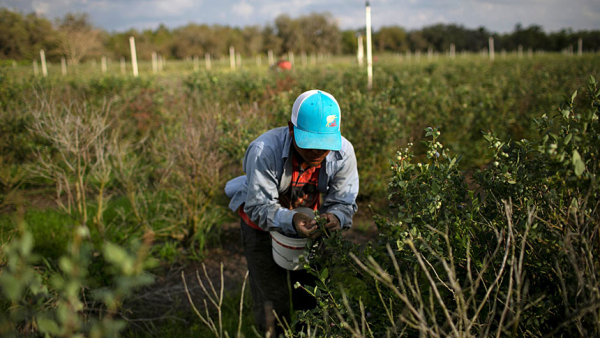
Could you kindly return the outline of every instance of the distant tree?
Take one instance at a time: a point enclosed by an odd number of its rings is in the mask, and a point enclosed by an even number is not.
[[[241,32],[243,39],[245,47],[245,53],[252,55],[258,54],[262,51],[263,47],[263,43],[264,37],[259,26],[248,26],[243,28]]]
[[[419,51],[423,51],[429,48],[430,47],[432,47],[429,42],[425,39],[420,31],[412,31],[407,34],[407,38],[409,46],[410,49],[414,51],[419,50]]]
[[[24,16],[20,13],[11,11],[4,8],[0,8],[0,58],[19,59],[27,58],[28,59],[39,57],[39,50],[42,49],[49,51],[53,46],[52,42],[55,32],[50,21],[37,15],[32,13]]]
[[[58,29],[57,40],[57,48],[58,52],[64,55],[74,64],[78,64],[82,58],[91,53],[102,49],[101,36],[101,31],[92,25],[87,14],[81,13],[74,14],[70,12],[57,22]]]
[[[281,51],[282,44],[282,40],[277,34],[277,30],[274,26],[266,25],[262,31],[263,41],[263,52],[268,54],[268,50],[272,50],[275,55],[279,55]]]
[[[362,34],[364,39],[365,34],[363,30],[345,30],[341,32],[341,52],[344,54],[356,54],[358,49],[358,34]],[[363,46],[365,46],[365,42],[363,40]]]
[[[281,40],[282,53],[293,52],[297,51],[297,47],[302,43],[302,31],[299,25],[298,21],[294,20],[287,14],[283,14],[278,16],[275,20],[275,26],[277,31],[277,35]]]
[[[521,24],[517,24],[511,38],[512,42],[516,45],[523,45],[524,48],[545,49],[549,45],[547,36],[540,25],[531,25],[527,28],[523,28]]]
[[[321,53],[338,53],[341,49],[341,34],[336,22],[332,15],[326,12],[327,13],[313,13],[304,16],[300,16],[297,20],[296,26],[300,28],[301,34],[300,42],[296,47],[296,51],[314,52]]]
[[[374,36],[375,44],[380,52],[388,51],[395,52],[400,52],[408,50],[407,35],[404,29],[400,27],[396,26],[385,26],[380,28],[378,32]]]

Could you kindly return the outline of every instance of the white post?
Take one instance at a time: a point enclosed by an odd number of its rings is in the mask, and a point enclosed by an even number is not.
[[[157,57],[157,53],[153,51],[151,55],[152,59],[152,66],[153,74],[157,74],[158,70]]]
[[[455,57],[455,45],[453,42],[450,46],[450,56],[453,60]]]
[[[33,67],[34,75],[37,76],[38,74],[38,69],[37,60],[33,60]]]
[[[373,78],[372,57],[371,34],[371,10],[369,2],[367,0],[366,5],[366,39],[367,47],[366,45],[367,55],[367,64],[368,86],[368,90],[372,89],[373,83]]]
[[[518,57],[521,58],[523,57],[523,47],[520,43],[518,46]]]
[[[269,66],[273,65],[274,63],[274,59],[273,50],[269,49],[268,52],[268,60]]]
[[[132,67],[134,77],[137,77],[138,75],[138,71],[137,58],[135,44],[135,40],[133,36],[130,36],[129,40],[130,44],[130,48]]]
[[[301,54],[302,60],[302,65],[305,66],[307,65],[307,57],[306,52],[303,51]]]
[[[124,74],[126,73],[126,65],[125,58],[123,57],[120,58],[120,63],[121,73]]]
[[[257,67],[260,67],[262,64],[262,58],[260,54],[257,54],[256,57],[256,63]]]
[[[582,56],[583,50],[582,38],[579,38],[578,41],[578,56]]]
[[[494,45],[494,41],[493,37],[489,37],[488,41],[489,49],[489,56],[491,61],[494,61],[495,55]]]
[[[235,68],[235,51],[233,46],[230,46],[229,50],[230,58],[230,67],[233,71]]]
[[[294,63],[294,53],[291,51],[289,51],[288,54],[288,59],[291,64],[294,65],[295,61]]]
[[[107,60],[106,56],[102,56],[101,60],[101,64],[102,72],[105,73],[107,72]]]
[[[67,75],[67,68],[66,59],[65,57],[61,57],[61,65],[62,75],[65,76]]]
[[[48,75],[46,62],[45,53],[43,49],[41,49],[40,52],[40,57],[42,69],[42,74],[45,78]]]
[[[205,66],[206,70],[210,70],[211,68],[211,58],[210,53],[205,53]]]
[[[363,38],[361,34],[359,34],[357,38],[358,42],[357,55],[357,59],[359,67],[361,67],[363,66],[364,58],[364,53]]]
[[[236,64],[237,68],[242,68],[242,57],[240,52],[237,52],[236,55]]]

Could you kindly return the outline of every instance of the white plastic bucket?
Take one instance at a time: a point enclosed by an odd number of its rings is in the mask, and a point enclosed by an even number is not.
[[[307,238],[296,238],[288,237],[276,231],[271,231],[270,233],[272,240],[272,249],[274,261],[280,266],[285,269],[294,271],[304,269],[303,265],[299,262],[301,254],[304,254]],[[301,207],[294,209],[297,211],[302,212],[310,216],[311,218],[314,217],[314,211],[308,208]]]

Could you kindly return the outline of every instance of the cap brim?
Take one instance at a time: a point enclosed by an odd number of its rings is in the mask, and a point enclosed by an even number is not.
[[[294,126],[294,136],[296,143],[300,148],[307,149],[317,149],[324,150],[339,151],[341,147],[342,140],[340,132],[330,133],[315,133],[304,131]]]

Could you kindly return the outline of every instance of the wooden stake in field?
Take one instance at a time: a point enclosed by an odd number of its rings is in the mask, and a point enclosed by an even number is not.
[[[121,73],[124,74],[126,73],[126,66],[125,57],[121,57],[120,59],[120,63]]]
[[[67,75],[67,68],[66,59],[65,57],[61,57],[61,67],[62,75],[65,76]]]
[[[37,76],[38,74],[38,69],[37,60],[33,60],[33,68],[34,76]]]
[[[229,50],[230,58],[230,67],[233,71],[235,68],[235,51],[233,46],[230,46]]]
[[[130,44],[130,48],[132,67],[134,77],[137,77],[138,75],[137,55],[136,54],[135,40],[133,36],[130,36],[129,40]]]
[[[357,55],[357,60],[359,67],[362,67],[363,66],[364,58],[364,53],[363,38],[361,34],[358,34],[357,38],[358,42]]]
[[[368,85],[368,89],[371,90],[373,85],[373,78],[372,57],[371,34],[371,10],[369,2],[367,0],[366,5],[366,39],[367,47],[366,45],[367,55],[367,65]]]
[[[273,50],[269,49],[268,52],[268,62],[269,66],[271,66],[275,63],[274,62]]]
[[[106,56],[102,56],[101,61],[101,65],[102,73],[106,73],[107,71],[107,60]]]
[[[157,74],[158,70],[157,55],[157,53],[153,51],[151,55],[152,61],[152,66],[153,74]]]
[[[41,49],[40,52],[40,56],[42,68],[42,74],[45,78],[48,74],[46,62],[45,53],[43,49]]]
[[[488,41],[489,49],[489,56],[491,61],[494,61],[495,55],[494,45],[494,41],[493,37],[489,37]]]
[[[454,59],[455,57],[456,50],[455,45],[453,42],[450,46],[450,55],[451,59]]]
[[[582,38],[579,38],[578,41],[578,56],[582,56],[583,52],[583,47]]]
[[[523,47],[520,43],[518,46],[518,57],[521,58],[523,57]]]
[[[206,70],[210,70],[211,68],[211,58],[210,53],[205,53],[205,66]]]

